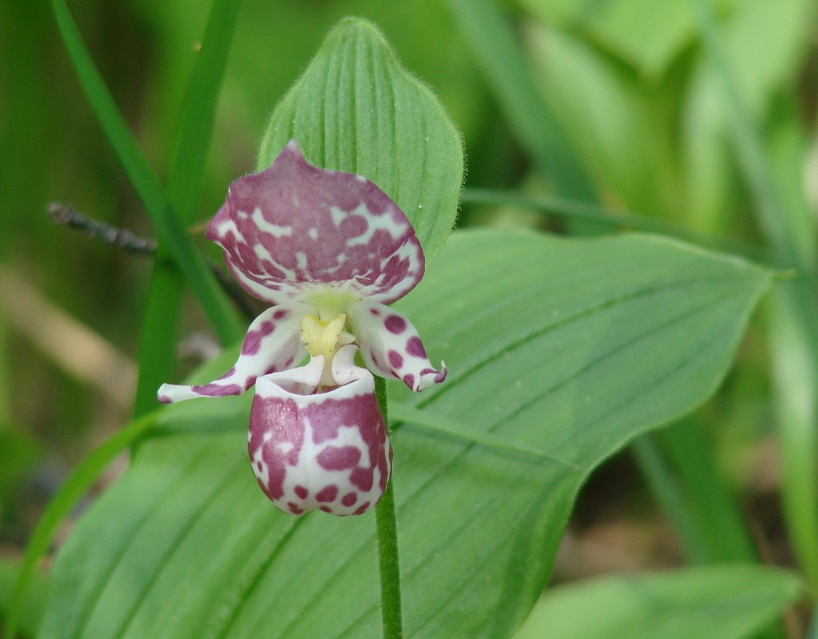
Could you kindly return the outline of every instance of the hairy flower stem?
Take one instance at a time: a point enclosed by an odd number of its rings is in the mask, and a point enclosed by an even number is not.
[[[383,635],[384,639],[403,639],[400,577],[396,515],[392,482],[391,478],[376,508],[376,523],[379,557]],[[385,380],[378,377],[375,381],[377,398],[384,420],[388,425],[387,401]]]

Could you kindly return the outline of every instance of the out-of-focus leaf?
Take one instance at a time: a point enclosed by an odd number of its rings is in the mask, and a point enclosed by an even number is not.
[[[427,426],[413,425],[411,410],[401,409],[405,421],[394,435],[394,483],[397,506],[406,637],[506,637],[523,621],[544,585],[575,494],[593,468],[637,434],[689,411],[713,391],[727,368],[753,305],[769,284],[768,272],[746,263],[657,238],[635,237],[567,241],[523,233],[476,232],[455,235],[416,291],[397,305],[418,325],[433,359],[445,358],[450,372],[446,384],[416,395],[393,384],[389,400],[428,412]],[[140,443],[129,472],[96,503],[78,525],[57,559],[54,590],[41,637],[137,638],[294,637],[378,637],[380,630],[374,515],[340,519],[317,513],[296,519],[272,509],[258,489],[245,457],[247,414],[246,398],[224,412],[224,433],[169,433]],[[219,408],[221,400],[203,400],[184,409],[188,426]],[[457,435],[462,425],[485,437],[482,444]],[[449,433],[429,429],[433,420],[442,420]],[[496,437],[512,444],[498,447]]]
[[[165,243],[212,323],[214,328],[224,342],[234,341],[242,332],[242,326],[225,295],[192,242],[166,194],[158,177],[139,148],[124,119],[103,81],[83,41],[79,31],[64,0],[51,0],[55,17],[83,88],[111,145],[119,158],[123,168]]]
[[[192,71],[178,127],[174,157],[168,182],[168,196],[175,213],[186,226],[191,226],[196,218],[196,207],[201,197],[215,117],[216,107],[238,15],[242,3],[238,0],[215,0],[212,5],[200,52]],[[143,318],[138,383],[134,404],[134,414],[138,416],[154,409],[156,401],[156,390],[166,379],[171,379],[174,369],[174,348],[182,296],[182,276],[164,258],[171,254],[164,243],[159,243],[150,292]]]
[[[815,221],[801,197],[792,207],[791,180],[779,178],[780,170],[773,169],[762,130],[753,112],[752,98],[741,87],[740,73],[736,71],[725,46],[725,40],[704,0],[698,0],[694,3],[708,56],[714,66],[716,78],[724,96],[735,153],[748,187],[755,199],[755,212],[760,226],[777,259],[797,272],[798,278],[781,284],[773,297],[771,332],[773,376],[784,473],[782,491],[785,519],[795,555],[802,570],[813,586],[818,585],[818,548],[815,543],[818,533],[818,491],[814,480],[818,469],[818,400],[815,390],[818,379],[818,302],[812,280],[818,251],[815,234]]]
[[[401,67],[380,31],[368,21],[350,18],[343,21],[331,32],[304,74],[273,111],[259,152],[258,170],[268,167],[290,139],[297,140],[307,160],[319,167],[363,175],[375,183],[396,202],[413,224],[428,262],[438,254],[454,225],[463,175],[463,151],[460,135],[431,91]]]
[[[20,606],[18,630],[23,637],[34,637],[45,613],[49,582],[42,574],[37,573],[32,580],[25,597]],[[21,566],[18,562],[5,558],[0,558],[0,627],[5,628],[14,595],[14,588]]]
[[[20,476],[28,470],[42,454],[41,446],[30,436],[13,424],[6,424],[0,423],[0,513],[3,513],[4,501],[15,486],[19,485]]]
[[[802,594],[804,585],[794,573],[767,567],[736,564],[680,570],[658,574],[607,577],[559,587],[546,592],[514,639],[539,639],[553,636],[562,639],[687,639],[691,637],[705,637],[709,639],[742,639],[753,635]]]
[[[743,0],[721,24],[720,28],[730,72],[749,115],[757,126],[769,115],[773,98],[792,81],[797,68],[797,62],[809,45],[809,16],[813,5],[807,0],[783,0],[773,3],[762,0]],[[698,62],[686,100],[683,113],[684,145],[684,168],[687,179],[690,213],[699,229],[716,234],[726,234],[731,208],[728,203],[736,191],[735,161],[730,146],[731,114],[726,104],[717,66],[711,57],[703,56]]]
[[[507,15],[502,10],[496,0],[449,0],[448,4],[458,19],[459,24],[518,142],[528,153],[540,174],[558,195],[592,201],[597,198],[595,188],[567,138],[566,133],[548,101],[542,100],[521,46]]]
[[[600,42],[645,73],[657,74],[663,71],[675,55],[695,33],[693,16],[687,0],[615,0],[578,2],[574,0],[517,0],[521,5],[534,14],[548,21],[576,26],[587,33],[590,39]]]
[[[529,40],[542,91],[558,115],[575,147],[598,184],[604,184],[607,197],[631,210],[642,212],[662,211],[673,212],[666,204],[677,203],[667,194],[672,186],[672,152],[663,133],[663,115],[657,105],[655,96],[647,97],[643,87],[606,56],[573,35],[553,28],[535,26],[528,30]]]

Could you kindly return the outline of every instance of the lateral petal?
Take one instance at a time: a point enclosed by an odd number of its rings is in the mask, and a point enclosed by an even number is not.
[[[374,378],[367,370],[357,367],[355,373],[342,375],[352,380],[327,392],[308,393],[318,387],[323,369],[323,356],[313,357],[307,366],[258,378],[250,419],[248,450],[253,471],[262,490],[277,508],[286,513],[298,515],[316,509],[338,516],[359,515],[373,507],[383,495],[391,470],[392,450],[374,392]]]
[[[368,368],[382,377],[402,380],[410,389],[416,392],[430,385],[443,382],[447,374],[446,364],[441,363],[441,370],[436,370],[429,360],[418,332],[412,323],[404,316],[385,305],[366,300],[359,300],[347,305],[347,315],[353,334],[357,337],[363,358]]]
[[[291,303],[269,308],[259,315],[250,326],[242,345],[241,353],[234,367],[223,376],[209,384],[189,386],[183,385],[163,384],[158,391],[158,400],[163,403],[171,403],[201,397],[218,397],[230,395],[240,395],[253,385],[260,376],[285,369],[306,356],[306,352],[300,338],[299,320],[308,307],[300,303]]]

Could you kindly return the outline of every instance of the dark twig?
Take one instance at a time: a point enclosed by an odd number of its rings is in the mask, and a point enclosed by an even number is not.
[[[52,203],[48,207],[49,212],[56,223],[80,230],[90,237],[101,240],[111,245],[124,250],[132,254],[144,256],[153,256],[156,252],[156,241],[140,237],[125,229],[117,228],[96,220],[75,210],[70,204]],[[214,263],[208,262],[209,267],[216,277],[220,285],[230,297],[244,316],[252,321],[258,315],[258,311],[246,295],[234,281],[230,278]]]
[[[90,237],[100,239],[107,243],[131,253],[141,255],[152,255],[156,248],[156,241],[142,238],[127,230],[118,228],[93,219],[77,211],[70,205],[58,203],[51,203],[47,209],[56,223],[65,225],[82,231]]]

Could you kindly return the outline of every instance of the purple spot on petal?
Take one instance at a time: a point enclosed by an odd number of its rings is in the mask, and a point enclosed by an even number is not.
[[[326,506],[322,506],[321,505],[320,510],[326,513],[332,514],[332,510],[330,507]]]
[[[309,493],[308,489],[298,484],[294,489],[295,494],[301,499],[306,499]]]
[[[388,353],[389,364],[394,368],[397,369],[401,367],[403,363],[403,359],[401,355],[393,350]]]
[[[358,515],[362,514],[367,510],[368,510],[370,506],[370,502],[367,501],[354,511],[353,515]]]
[[[357,499],[357,494],[354,492],[350,492],[343,496],[341,502],[343,506],[350,507],[356,503]]]
[[[164,395],[157,398],[159,402],[164,404],[168,404],[172,403],[172,401],[170,397],[166,395]]]
[[[257,330],[248,331],[241,349],[242,355],[256,355],[259,351],[263,338],[272,333],[274,329],[274,324],[271,322],[263,322]]]
[[[299,515],[301,514],[305,511],[297,505],[291,502],[287,504],[287,505],[292,514]]]
[[[241,387],[237,384],[225,385],[215,383],[211,383],[206,385],[192,387],[192,391],[200,395],[210,397],[219,397],[227,395],[240,395],[243,391]]]
[[[424,347],[420,338],[416,336],[412,336],[407,342],[406,348],[406,352],[411,355],[420,358],[426,358],[427,356]]]
[[[410,374],[406,374],[408,375],[404,376],[403,381],[408,387],[414,389],[414,381],[415,383],[414,375]]]
[[[335,485],[328,485],[318,493],[315,497],[316,501],[321,502],[331,502],[335,500],[338,494],[338,487]]]
[[[342,447],[332,446],[327,446],[318,454],[316,459],[318,464],[323,468],[327,470],[344,470],[356,467],[361,460],[361,453],[359,449],[353,446],[346,446]]]
[[[357,237],[363,235],[366,231],[368,227],[368,222],[362,215],[351,215],[343,219],[339,227],[339,230],[342,236],[346,239]]]
[[[374,478],[372,469],[357,467],[350,474],[350,481],[355,487],[364,492],[370,491],[373,485]]]
[[[290,313],[286,310],[284,309],[280,309],[276,311],[275,311],[273,315],[273,319],[276,320],[280,320],[285,318]]]
[[[370,313],[375,316],[381,315],[380,314],[380,312],[378,308],[370,308]]]
[[[403,317],[396,315],[391,315],[387,317],[384,323],[385,326],[388,331],[394,334],[400,334],[405,330],[407,325],[406,321]]]

